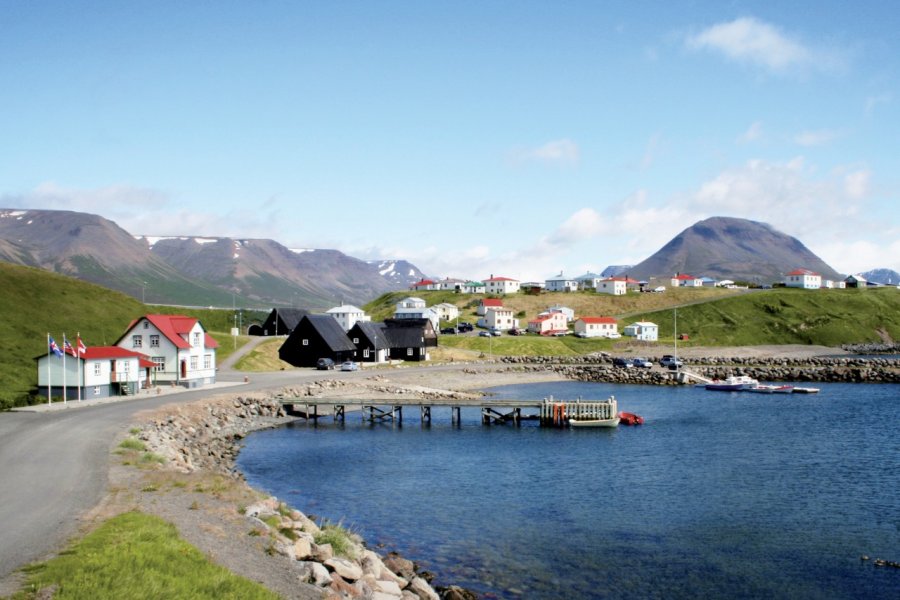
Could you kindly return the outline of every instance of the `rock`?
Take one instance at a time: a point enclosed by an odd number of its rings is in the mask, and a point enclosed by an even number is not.
[[[313,547],[313,558],[319,562],[323,562],[323,563],[334,556],[332,546],[329,544],[315,544]]]
[[[363,570],[359,565],[349,560],[339,557],[333,557],[323,562],[323,564],[346,580],[353,581],[359,580],[363,575]]]
[[[440,600],[440,598],[434,590],[425,580],[420,577],[414,577],[411,581],[407,589],[411,591],[415,594],[422,600]]]
[[[383,564],[393,573],[408,580],[412,580],[416,575],[415,570],[415,566],[413,562],[394,553],[390,553],[383,561]]]
[[[442,600],[478,600],[478,596],[474,592],[458,586],[450,586],[443,588],[439,588],[440,594]]]
[[[332,573],[332,581],[328,586],[330,589],[343,597],[355,598],[362,597],[359,589],[342,579],[338,573]]]
[[[294,544],[289,541],[291,540],[276,540],[273,545],[273,548],[275,552],[292,560],[296,559],[294,548]]]
[[[396,582],[381,580],[376,580],[373,587],[376,592],[380,592],[391,595],[398,598],[402,596],[402,591],[400,587]]]
[[[304,538],[299,538],[294,541],[294,555],[297,560],[302,560],[308,558],[313,554],[312,549],[312,542]]]

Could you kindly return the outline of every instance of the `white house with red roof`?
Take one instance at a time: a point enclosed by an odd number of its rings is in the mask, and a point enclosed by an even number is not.
[[[500,307],[501,308],[489,308],[483,317],[477,321],[477,326],[491,329],[506,330],[518,327],[518,320],[514,318],[513,310]]]
[[[796,269],[786,275],[784,279],[784,283],[786,287],[800,288],[805,289],[818,289],[822,287],[822,276],[818,273],[805,269]]]
[[[42,396],[47,394],[48,385],[52,396],[69,400],[102,398],[133,394],[150,386],[154,364],[146,355],[116,346],[89,346],[77,356],[72,350],[66,350],[64,358],[55,354],[43,355],[37,358],[38,377],[38,388]]]
[[[419,281],[411,285],[409,289],[416,291],[433,291],[441,289],[441,284],[433,280],[424,278]]]
[[[189,316],[152,314],[141,317],[131,323],[125,333],[116,343],[118,347],[147,355],[154,364],[153,379],[157,382],[165,382],[187,387],[196,387],[215,382],[216,372],[216,350],[218,343],[207,334],[199,320]]]
[[[627,290],[627,283],[625,277],[613,277],[600,280],[595,285],[595,292],[615,295],[625,295]]]
[[[568,332],[568,323],[565,313],[555,311],[540,314],[534,319],[529,321],[527,329],[530,332],[545,335],[550,335],[560,332]]]
[[[575,321],[574,326],[575,334],[580,337],[618,337],[617,322],[615,318],[611,317],[580,317]]]
[[[673,287],[703,287],[703,279],[686,274],[678,274],[670,280]]]
[[[485,287],[485,292],[489,294],[510,294],[519,292],[520,288],[520,282],[521,281],[505,277],[496,277],[492,276],[484,281]]]
[[[491,298],[485,298],[481,299],[476,310],[476,313],[481,316],[485,316],[489,309],[502,309],[503,305],[503,301],[501,299]]]

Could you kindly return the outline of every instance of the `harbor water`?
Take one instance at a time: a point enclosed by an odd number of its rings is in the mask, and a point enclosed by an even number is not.
[[[900,569],[874,566],[874,559],[900,560],[900,385],[819,384],[819,395],[774,395],[707,391],[702,389],[560,382],[493,388],[496,398],[618,399],[619,409],[644,416],[644,426],[609,429],[553,429],[528,420],[520,426],[483,426],[478,409],[463,409],[461,425],[451,423],[449,409],[433,409],[431,426],[420,424],[417,411],[407,411],[403,425],[363,423],[360,414],[349,413],[344,425],[327,418],[251,434],[237,461],[249,483],[306,512],[354,530],[382,552],[395,550],[435,574],[435,585],[458,584],[489,598],[900,598]]]

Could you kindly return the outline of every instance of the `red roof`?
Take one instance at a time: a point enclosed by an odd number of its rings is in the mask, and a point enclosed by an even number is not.
[[[191,317],[180,315],[169,315],[151,314],[143,317],[152,323],[176,348],[183,349],[187,349],[191,347],[190,342],[184,337],[192,330],[198,319]],[[209,334],[204,332],[204,344],[206,348],[217,348],[218,344]],[[126,333],[119,341],[127,335],[142,318],[134,320],[128,327]]]
[[[502,307],[503,303],[502,299],[494,299],[486,298],[481,301],[483,306],[488,307]]]
[[[116,346],[88,346],[85,351],[80,354],[80,358],[84,360],[129,359],[134,358],[138,358],[140,367],[153,367],[156,365],[146,355]],[[65,350],[69,356],[76,357],[74,350]]]
[[[614,324],[617,322],[615,318],[611,317],[581,317],[580,320],[586,323],[591,324]]]
[[[800,276],[804,275],[809,276],[821,276],[820,274],[806,269],[797,269],[787,274],[790,276]]]
[[[503,281],[509,281],[514,282],[519,280],[517,280],[505,277],[492,277],[484,280],[485,282],[490,281],[498,282]]]
[[[696,279],[695,277],[685,274],[681,274],[677,276],[674,279],[683,281],[688,280],[692,280]]]
[[[416,286],[429,285],[433,285],[436,283],[432,280],[427,279],[423,279],[418,282],[412,285]]]

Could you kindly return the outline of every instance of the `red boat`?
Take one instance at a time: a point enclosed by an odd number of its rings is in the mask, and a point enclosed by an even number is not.
[[[620,412],[618,416],[620,420],[620,424],[632,426],[635,425],[641,425],[644,423],[644,419],[639,415],[633,413],[625,412]]]

